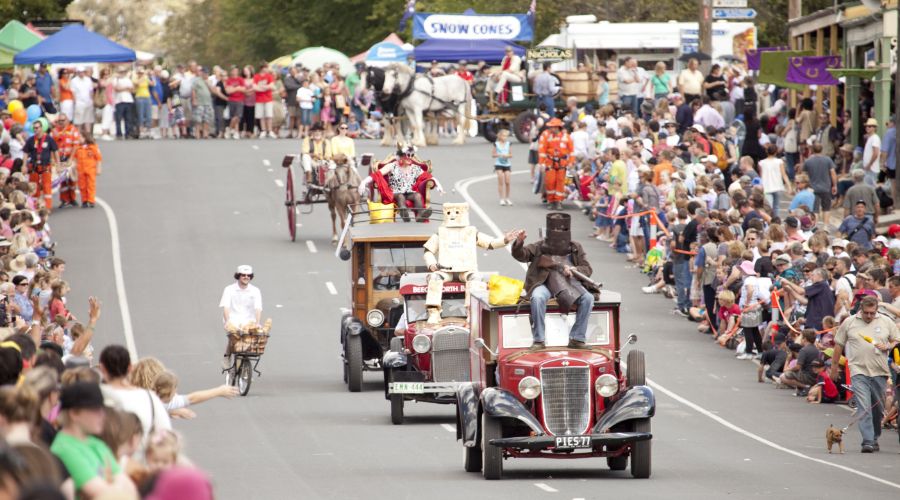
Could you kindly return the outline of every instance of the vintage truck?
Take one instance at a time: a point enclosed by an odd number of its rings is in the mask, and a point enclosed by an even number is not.
[[[530,350],[532,338],[528,303],[492,307],[484,294],[471,294],[469,315],[470,327],[471,381],[460,385],[457,391],[457,436],[465,446],[464,465],[466,472],[482,472],[485,479],[501,479],[504,460],[510,458],[555,458],[564,459],[604,457],[611,470],[624,470],[630,461],[632,477],[647,478],[651,473],[651,420],[656,410],[653,390],[645,384],[645,364],[643,351],[631,350],[627,355],[627,369],[619,356],[623,347],[636,341],[636,335],[629,335],[624,344],[620,342],[620,294],[605,290],[596,295],[589,322],[585,348],[568,349],[568,334],[575,315],[562,315],[553,300],[548,307],[546,318],[546,349]]]

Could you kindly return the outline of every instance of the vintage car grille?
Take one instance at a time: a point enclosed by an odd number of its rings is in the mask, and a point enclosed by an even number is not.
[[[445,327],[436,331],[432,337],[433,345],[432,368],[434,382],[457,382],[470,381],[469,330],[458,327]]]
[[[590,380],[589,367],[558,367],[541,369],[543,410],[544,424],[548,431],[555,435],[578,435],[586,433],[590,420],[591,401],[590,394]]]

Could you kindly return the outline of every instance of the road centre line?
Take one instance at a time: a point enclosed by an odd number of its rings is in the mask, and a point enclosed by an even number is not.
[[[267,167],[271,165],[271,162],[267,159],[263,159],[262,161],[263,165]]]
[[[338,293],[335,286],[331,281],[327,281],[325,284],[326,288],[328,289],[329,293],[333,295],[337,295]]]
[[[456,432],[456,428],[455,427],[450,425],[451,424],[442,423],[444,424],[440,424],[442,428],[448,431],[449,432],[454,433]]]
[[[113,269],[117,296],[122,321],[123,333],[125,337],[126,346],[132,359],[137,361],[138,357],[134,337],[132,324],[123,275],[121,259],[120,241],[117,220],[111,206],[102,199],[97,197],[96,202],[103,210],[106,216],[110,233],[110,238],[112,250]]]
[[[317,253],[317,249],[315,244],[312,240],[308,240],[307,239],[306,244],[308,248],[311,253]]]
[[[796,457],[838,469],[893,488],[900,489],[900,484],[889,481],[856,469],[807,455],[780,445],[740,427],[676,393],[656,383],[648,377],[647,382],[649,386],[706,417],[735,432],[769,447]],[[455,183],[455,188],[465,199],[473,210],[497,236],[503,235],[498,227],[488,215],[468,193],[468,189],[472,184],[496,179],[496,175],[486,175],[463,179]],[[512,171],[512,175],[528,172],[527,170]],[[623,361],[622,366],[628,367]],[[535,483],[536,486],[543,483]]]
[[[259,148],[259,146],[254,144],[255,145],[251,145],[251,148],[255,150],[258,150]]]
[[[284,187],[284,183],[283,181],[279,179],[275,179],[274,182],[277,186],[277,187],[282,188]]]
[[[545,483],[534,483],[534,486],[546,492],[553,493],[558,492],[558,490],[550,486]]]

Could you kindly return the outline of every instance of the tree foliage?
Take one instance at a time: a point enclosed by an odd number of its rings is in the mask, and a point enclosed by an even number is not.
[[[66,8],[73,0],[0,0],[0,27],[4,26],[7,22],[14,19],[26,23],[30,21],[44,19],[61,19],[65,18]]]
[[[165,55],[170,60],[184,61],[194,59],[204,64],[254,64],[294,52],[307,46],[325,45],[350,55],[361,52],[396,30],[408,0],[77,0],[69,11],[82,17],[92,29],[133,46]],[[670,20],[689,21],[699,19],[701,0],[538,0],[534,43],[557,31],[567,15],[593,14],[600,20],[615,22],[664,22]],[[761,46],[787,44],[787,0],[749,0],[749,6],[757,10],[758,39]],[[418,0],[417,12],[462,12],[471,7],[481,13],[526,13],[531,0],[494,0],[482,3],[469,0]],[[22,6],[65,5],[68,0],[5,0],[0,0],[0,17],[10,9],[6,4]],[[830,6],[834,0],[803,0],[804,14]],[[411,40],[412,22],[400,36]],[[164,23],[153,12],[166,12]]]

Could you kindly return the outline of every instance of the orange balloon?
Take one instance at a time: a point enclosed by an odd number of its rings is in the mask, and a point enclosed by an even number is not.
[[[12,113],[12,117],[17,123],[22,124],[26,123],[27,117],[27,111],[23,108],[19,108]]]

